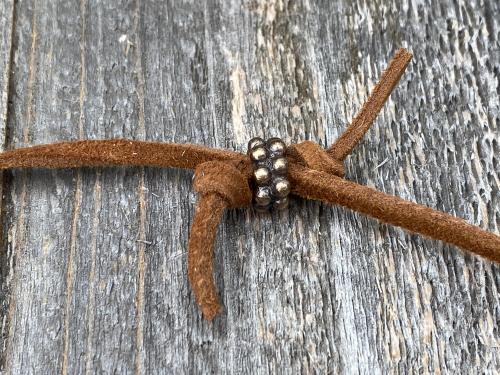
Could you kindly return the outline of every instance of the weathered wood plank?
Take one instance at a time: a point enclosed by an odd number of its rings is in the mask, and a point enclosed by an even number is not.
[[[97,174],[92,171],[37,172],[35,177],[15,171],[10,189],[13,215],[8,240],[16,256],[9,324],[10,331],[5,355],[7,370],[17,373],[43,368],[50,372],[71,372],[90,363],[107,372],[135,367],[135,308],[137,276],[139,207],[135,204],[139,195],[140,175],[134,170],[114,170]],[[68,3],[42,3],[17,3],[16,45],[19,56],[15,65],[15,91],[26,92],[15,104],[9,121],[12,134],[9,147],[67,139],[100,137],[135,137],[138,120],[137,112],[135,61],[127,58],[118,38],[133,25],[129,12],[134,4],[114,2],[108,6],[82,2],[80,8]],[[101,304],[116,299],[115,310],[110,305],[103,309]],[[77,335],[79,344],[84,345],[86,355],[81,356],[81,347],[74,345]],[[32,311],[32,319],[25,319],[22,311]],[[110,327],[122,323],[127,329],[114,330]],[[29,288],[22,280],[37,282]],[[109,187],[100,195],[100,184]],[[77,327],[75,322],[83,321],[83,327]],[[28,55],[26,63],[21,60]]]
[[[30,172],[15,172],[7,188],[13,205],[8,204],[7,209],[14,219],[8,226],[7,238],[8,246],[14,257],[10,298],[7,319],[9,330],[4,358],[6,369],[12,373],[33,372],[42,363],[45,371],[53,372],[60,367],[62,357],[64,316],[65,286],[68,253],[72,240],[74,186],[72,173],[64,172],[57,174],[42,172],[33,180]],[[15,11],[16,17],[13,80],[11,88],[12,105],[9,112],[8,125],[9,130],[7,147],[18,147],[22,145],[51,141],[58,137],[64,137],[64,133],[78,135],[78,100],[71,100],[75,94],[78,99],[79,69],[70,62],[78,50],[79,36],[73,32],[72,17],[58,21],[58,11],[64,13],[63,4],[53,4],[17,2]],[[66,232],[68,236],[59,236]],[[28,312],[29,317],[22,312]]]
[[[3,149],[5,142],[5,132],[8,101],[8,89],[10,73],[10,65],[12,45],[13,15],[13,0],[5,0],[0,5],[0,86],[0,150]]]
[[[266,373],[286,369],[295,372],[429,372],[492,373],[500,367],[500,267],[452,248],[381,224],[351,212],[313,202],[295,201],[288,212],[261,216],[242,210],[227,213],[217,241],[217,281],[226,310],[212,326],[201,319],[187,284],[186,245],[195,197],[190,186],[190,171],[124,168],[104,170],[7,172],[4,217],[5,254],[10,268],[0,282],[11,291],[3,319],[7,328],[1,363],[6,373],[59,372],[217,373],[221,372]],[[124,137],[162,141],[191,142],[244,150],[247,139],[255,135],[280,136],[291,142],[310,138],[326,146],[331,143],[357,111],[397,46],[406,46],[416,57],[370,134],[347,161],[348,178],[450,212],[498,233],[500,216],[498,167],[499,77],[498,42],[500,7],[494,0],[442,2],[392,1],[374,2],[253,0],[249,1],[112,1],[81,0],[78,6],[61,1],[47,2],[22,0],[15,3],[14,54],[7,141],[7,148],[66,139]]]
[[[6,127],[6,121],[8,106],[8,92],[10,73],[10,69],[12,45],[13,17],[13,0],[0,2],[0,151],[3,151],[5,145]],[[8,283],[10,267],[9,262],[11,258],[5,251],[3,246],[0,255],[0,316],[4,317],[7,310],[8,302]],[[7,329],[6,320],[2,319],[0,323],[0,347],[2,351],[5,346],[5,338],[7,335]],[[2,216],[3,190],[3,182],[0,182],[0,216]],[[0,180],[3,180],[3,174],[0,174]],[[0,233],[4,232],[1,228]]]

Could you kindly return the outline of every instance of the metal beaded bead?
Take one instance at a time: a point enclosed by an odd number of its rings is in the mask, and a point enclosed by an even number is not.
[[[266,141],[261,138],[257,137],[251,139],[248,143],[248,149],[247,153],[253,164],[254,199],[255,207],[257,211],[262,212],[269,210],[271,207],[279,210],[284,209],[288,206],[288,195],[291,189],[289,181],[287,180],[288,162],[286,156],[286,144],[279,138],[271,138]]]

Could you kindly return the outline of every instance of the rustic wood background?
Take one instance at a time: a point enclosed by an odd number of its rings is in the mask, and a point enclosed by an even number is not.
[[[228,212],[220,228],[216,251],[217,284],[226,310],[212,325],[202,320],[186,280],[186,245],[195,202],[190,171],[131,168],[104,169],[11,171],[3,173],[2,228],[0,259],[0,367],[4,373],[293,373],[498,373],[500,366],[500,267],[437,242],[412,235],[341,208],[296,199],[287,213],[259,216],[244,210]],[[499,163],[500,91],[500,3],[496,0],[427,0],[329,1],[297,0],[127,1],[1,0],[0,11],[0,141],[5,149],[65,140],[122,137],[143,140],[189,142],[244,151],[251,136],[282,136],[288,143],[309,139],[328,146],[347,125],[397,48],[406,46],[416,56],[370,133],[347,161],[347,178],[450,213],[498,233],[500,225]]]

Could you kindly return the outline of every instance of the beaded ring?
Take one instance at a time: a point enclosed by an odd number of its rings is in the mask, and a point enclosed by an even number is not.
[[[271,138],[266,141],[256,136],[249,141],[247,153],[253,164],[253,180],[254,184],[253,195],[253,199],[256,211],[263,212],[268,211],[271,207],[279,210],[284,209],[288,206],[288,195],[290,192],[290,183],[287,178],[288,164],[286,156],[286,144],[279,138]]]

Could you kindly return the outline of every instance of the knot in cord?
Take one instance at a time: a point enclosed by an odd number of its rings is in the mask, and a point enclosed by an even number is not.
[[[304,141],[300,143],[292,145],[287,148],[287,155],[293,161],[310,169],[335,175],[340,177],[344,177],[345,173],[343,162],[336,159],[324,149],[316,143],[311,141]]]
[[[249,186],[247,176],[243,175],[236,167],[226,162],[216,161],[208,161],[196,166],[193,186],[196,192],[203,196],[211,193],[216,194],[222,198],[227,202],[227,208],[237,208],[249,206],[252,200],[252,193]]]

